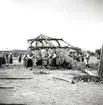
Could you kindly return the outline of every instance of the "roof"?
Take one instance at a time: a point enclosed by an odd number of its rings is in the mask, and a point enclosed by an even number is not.
[[[32,44],[34,41],[38,41],[49,40],[49,41],[52,40],[64,40],[61,38],[53,38],[46,36],[42,34],[39,35],[39,36],[33,39],[28,39],[29,42],[30,40]]]
[[[65,48],[74,47],[72,46],[66,42],[61,38],[54,38],[46,36],[42,34],[39,35],[39,36],[33,39],[28,39],[28,41],[31,45],[28,47],[31,49],[38,49],[41,48],[39,49],[52,48]],[[33,47],[33,43],[35,43],[34,45]]]

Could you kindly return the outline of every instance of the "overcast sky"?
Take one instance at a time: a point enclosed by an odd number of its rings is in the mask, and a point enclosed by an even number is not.
[[[36,37],[40,34],[43,34],[51,37],[62,38],[70,44],[74,46],[93,51],[97,48],[100,48],[103,42],[103,0],[0,0],[0,46],[0,50],[11,49],[26,49],[27,47],[27,39]]]

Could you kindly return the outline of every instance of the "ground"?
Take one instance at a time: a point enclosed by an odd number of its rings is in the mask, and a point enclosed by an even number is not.
[[[39,69],[33,68],[35,69],[25,68],[20,64],[19,65],[15,62],[13,66],[5,67],[0,69],[0,105],[3,105],[5,102],[5,105],[28,105],[103,105],[103,84],[99,84],[91,82],[85,83],[87,82],[79,82],[75,84],[72,84],[69,82],[64,81],[53,78],[53,77],[62,78],[69,81],[70,80],[76,75],[83,74],[79,71],[75,70],[53,70]],[[48,74],[40,74],[40,71],[43,71],[47,73]],[[95,69],[94,72],[96,72]]]

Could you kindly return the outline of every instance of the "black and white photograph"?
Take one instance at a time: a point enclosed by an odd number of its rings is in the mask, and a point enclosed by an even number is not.
[[[103,0],[0,0],[0,105],[103,105]]]

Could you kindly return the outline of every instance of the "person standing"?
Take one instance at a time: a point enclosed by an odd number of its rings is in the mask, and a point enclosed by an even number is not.
[[[22,54],[20,53],[18,58],[18,62],[21,63],[22,58]]]
[[[86,66],[89,67],[89,64],[90,54],[87,53],[86,58],[87,62]]]
[[[47,68],[51,66],[51,61],[52,55],[51,54],[51,50],[46,49],[43,59],[43,66]]]
[[[52,66],[54,69],[57,65],[56,64],[56,60],[57,56],[56,51],[53,51],[52,56]]]
[[[84,61],[86,65],[87,68],[89,68],[89,62],[90,56],[87,52],[84,56]]]
[[[27,53],[23,55],[23,63],[24,67],[27,67],[27,59],[28,61]]]
[[[50,56],[49,51],[50,50],[46,49],[44,59],[43,57],[43,62],[45,62],[44,65],[46,68],[49,64],[49,58]]]
[[[1,59],[1,63],[3,66],[6,62],[4,53],[2,53],[1,57],[0,55]]]
[[[33,67],[33,56],[32,52],[28,54],[27,55],[27,67]]]
[[[9,64],[9,58],[7,53],[5,56],[6,62],[7,67]]]
[[[13,64],[13,57],[11,52],[9,55],[9,64]]]

